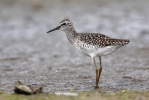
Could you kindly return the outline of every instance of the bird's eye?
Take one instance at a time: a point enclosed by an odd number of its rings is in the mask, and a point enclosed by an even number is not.
[[[66,23],[61,24],[64,25],[66,25]]]

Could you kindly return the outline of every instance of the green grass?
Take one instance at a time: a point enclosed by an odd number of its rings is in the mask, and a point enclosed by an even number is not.
[[[12,93],[4,93],[0,94],[0,100],[149,100],[149,91],[145,92],[129,91],[122,90],[124,91],[112,92],[110,93],[97,91],[85,92],[74,92],[80,94],[77,96],[63,96],[65,95],[58,96],[53,93],[40,94],[32,95],[27,95],[29,96],[24,95],[20,95]]]

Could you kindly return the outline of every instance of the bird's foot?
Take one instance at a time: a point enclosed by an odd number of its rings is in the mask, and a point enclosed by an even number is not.
[[[95,87],[95,89],[99,89],[100,88],[97,84]]]

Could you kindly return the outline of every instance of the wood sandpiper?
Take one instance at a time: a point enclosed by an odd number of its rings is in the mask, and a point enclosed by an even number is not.
[[[98,89],[99,87],[98,85],[102,69],[101,55],[102,56],[104,56],[110,54],[121,47],[129,43],[129,40],[125,39],[119,39],[111,38],[105,35],[97,33],[77,33],[74,27],[73,28],[73,23],[68,19],[64,19],[59,23],[57,27],[47,32],[48,33],[57,30],[61,30],[65,32],[69,41],[81,52],[85,55],[90,56],[94,64],[96,75],[96,80],[95,89]],[[98,68],[96,64],[95,57],[99,57],[100,64],[100,68]]]

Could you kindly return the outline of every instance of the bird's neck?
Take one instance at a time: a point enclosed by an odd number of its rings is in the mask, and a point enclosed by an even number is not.
[[[64,30],[66,34],[69,41],[73,44],[75,42],[77,35],[77,33],[73,27],[70,28],[66,30]]]

